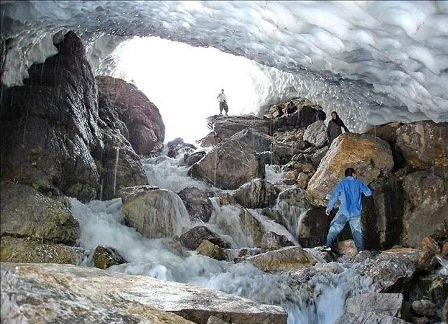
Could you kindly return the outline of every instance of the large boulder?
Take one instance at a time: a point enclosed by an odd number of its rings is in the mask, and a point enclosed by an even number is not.
[[[111,247],[101,246],[97,246],[94,251],[93,254],[93,260],[94,266],[101,269],[105,269],[113,265],[117,265],[121,264],[126,263],[126,261],[115,249]]]
[[[80,229],[79,224],[72,215],[70,211],[61,201],[45,196],[36,190],[29,186],[18,184],[2,183],[1,188],[1,237],[6,236],[26,238],[41,242],[61,243],[73,245],[79,237],[80,233]]]
[[[55,44],[59,53],[49,58],[43,63],[32,65],[28,72],[29,78],[24,80],[25,85],[3,89],[0,114],[1,120],[1,178],[30,185],[48,191],[60,190],[63,194],[87,201],[96,198],[99,187],[99,174],[92,154],[102,147],[101,133],[98,126],[98,113],[97,88],[92,70],[86,58],[84,46],[81,41],[73,32],[68,32],[62,40]]]
[[[264,178],[264,164],[261,158],[257,153],[265,150],[269,145],[269,139],[257,132],[251,131],[246,129],[236,134],[213,149],[198,162],[191,167],[188,174],[193,177],[204,180],[222,189],[235,189],[254,178]]]
[[[18,264],[2,263],[1,270],[2,309],[7,304],[9,311],[2,315],[2,321],[20,321],[34,323],[66,323],[70,322],[107,324],[111,322],[128,323],[170,323],[174,324],[195,323],[206,324],[211,315],[220,319],[237,324],[281,323],[286,324],[288,315],[281,307],[277,306],[259,304],[247,299],[213,290],[172,282],[162,281],[146,276],[132,276],[93,268],[51,264]]]
[[[167,155],[168,157],[175,158],[183,153],[184,155],[193,153],[196,149],[194,145],[189,143],[185,143],[183,139],[179,137],[167,143],[168,150]]]
[[[329,150],[319,165],[319,167],[309,182],[307,190],[308,197],[313,204],[318,205],[325,206],[327,202],[326,198],[338,181],[343,178],[345,169],[352,166],[356,171],[358,178],[368,184],[382,176],[387,176],[393,168],[394,164],[390,147],[388,143],[371,135],[362,135],[349,133],[345,133],[336,138],[331,145]]]
[[[321,147],[325,145],[327,141],[326,127],[324,122],[322,120],[318,120],[312,124],[307,127],[305,131],[303,136],[303,140],[306,141],[316,147]]]
[[[441,174],[440,176],[428,170],[429,171],[419,171],[411,173],[405,176],[403,180],[404,198],[404,209],[403,222],[402,243],[407,246],[418,247],[423,238],[436,232],[441,228],[448,228],[448,179]],[[448,233],[445,233],[445,239],[448,239]]]
[[[431,121],[423,121],[410,124],[403,124],[397,131],[397,145],[400,149],[408,165],[418,170],[422,170],[430,168],[432,166],[448,166],[448,141],[446,140],[448,137],[448,122],[435,123]]]
[[[139,90],[135,86],[120,79],[107,76],[101,76],[96,78],[97,83],[100,94],[104,97],[104,104],[110,108],[115,110],[128,129],[129,135],[128,139],[137,154],[144,155],[149,155],[151,152],[160,150],[162,148],[165,135],[165,127],[159,109]]]
[[[133,227],[144,236],[150,238],[172,237],[183,233],[189,226],[190,222],[187,210],[179,196],[172,191],[160,189],[148,186],[139,186],[126,188],[121,191],[121,196],[123,203],[122,209],[126,222]]]
[[[374,292],[370,293],[364,294],[348,298],[346,301],[346,312],[357,314],[357,313],[368,312],[373,312],[378,314],[382,314],[391,316],[400,317],[401,315],[401,310],[403,306],[403,302],[404,296],[400,293],[381,293]]]
[[[255,179],[243,185],[234,192],[235,201],[245,208],[258,208],[271,207],[274,205],[279,192],[279,190],[273,185],[267,181],[259,179]]]

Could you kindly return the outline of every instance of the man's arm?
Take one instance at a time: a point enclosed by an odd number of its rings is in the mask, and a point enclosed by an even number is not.
[[[367,197],[371,196],[372,194],[372,190],[366,185],[361,181],[359,181],[360,185],[360,191]]]
[[[340,183],[338,183],[334,189],[331,195],[327,206],[326,211],[328,217],[335,204],[339,196],[340,192]]]

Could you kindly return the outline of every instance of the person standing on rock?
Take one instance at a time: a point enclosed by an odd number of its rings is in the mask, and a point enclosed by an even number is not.
[[[361,225],[361,212],[362,208],[361,199],[361,193],[368,197],[372,195],[371,189],[361,181],[356,178],[356,174],[354,168],[347,168],[345,171],[345,178],[338,182],[331,194],[326,210],[326,214],[328,217],[337,200],[339,199],[340,203],[339,209],[331,223],[329,231],[326,239],[326,243],[323,249],[325,251],[331,251],[332,244],[344,227],[347,222],[349,222],[353,238],[358,251],[364,251],[364,243]]]
[[[336,111],[333,111],[331,114],[332,117],[328,124],[327,128],[327,132],[328,144],[331,145],[332,141],[341,134],[342,134],[342,132],[341,128],[343,128],[346,133],[350,133],[350,132],[343,122],[339,117]]]
[[[226,96],[224,92],[224,89],[221,89],[221,93],[217,96],[217,98],[219,102],[220,115],[222,115],[222,111],[224,110],[225,112],[226,117],[228,112],[228,107],[226,99]]]

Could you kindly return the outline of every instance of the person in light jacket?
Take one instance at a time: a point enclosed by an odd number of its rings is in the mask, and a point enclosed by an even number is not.
[[[225,112],[226,117],[228,112],[228,107],[226,99],[226,96],[224,92],[224,89],[221,89],[221,93],[217,96],[217,98],[219,102],[220,115],[222,115],[222,111],[224,110]]]
[[[349,133],[348,129],[343,122],[339,117],[336,111],[333,111],[331,114],[332,117],[328,124],[327,128],[327,132],[328,144],[331,145],[332,141],[341,134],[342,134],[342,132],[341,128],[343,128],[345,132]]]
[[[358,251],[364,251],[364,243],[361,225],[361,214],[362,208],[361,199],[361,195],[369,196],[373,195],[371,189],[361,181],[356,178],[356,174],[354,168],[347,168],[345,171],[345,178],[338,182],[331,194],[326,210],[326,214],[328,217],[337,200],[340,199],[340,205],[339,209],[331,223],[329,231],[326,239],[326,243],[323,249],[330,252],[332,244],[344,227],[347,222],[349,222],[353,238]]]

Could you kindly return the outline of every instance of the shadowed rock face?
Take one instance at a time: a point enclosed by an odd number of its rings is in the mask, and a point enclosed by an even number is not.
[[[16,318],[33,323],[51,322],[68,323],[78,322],[101,323],[121,322],[126,323],[192,323],[190,322],[206,324],[208,319],[212,315],[228,322],[244,324],[275,323],[286,323],[288,314],[280,307],[261,304],[239,297],[212,290],[177,283],[161,281],[148,277],[127,275],[90,268],[51,264],[42,265],[34,264],[13,264],[3,263],[1,269],[2,308],[8,306],[9,312],[3,320]]]
[[[35,187],[45,190],[60,190],[63,194],[87,201],[96,197],[99,181],[99,175],[92,154],[102,147],[101,134],[97,124],[98,116],[97,90],[93,74],[85,56],[84,48],[80,39],[72,32],[68,32],[61,43],[56,44],[60,53],[49,58],[42,64],[35,64],[29,70],[29,78],[23,81],[26,85],[3,90],[0,113],[1,119],[1,179],[13,179],[21,183],[31,184]]]
[[[119,117],[127,127],[129,135],[128,139],[137,154],[144,155],[148,155],[154,151],[158,151],[162,147],[165,135],[165,127],[158,108],[139,90],[133,85],[128,83],[123,80],[110,77],[96,77],[99,90],[104,99],[104,104],[117,113]]]
[[[406,124],[397,129],[397,145],[401,151],[408,165],[415,169],[420,170],[428,169],[432,166],[448,166],[448,122],[437,123],[428,121],[410,124]]]

